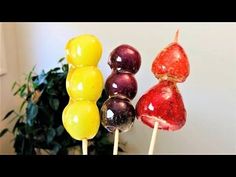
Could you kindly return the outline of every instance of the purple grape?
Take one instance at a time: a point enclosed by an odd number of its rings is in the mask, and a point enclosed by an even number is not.
[[[130,99],[131,100],[136,96],[137,90],[137,82],[132,73],[125,73],[113,72],[107,79],[105,85],[105,89],[108,95],[113,96],[125,97]]]
[[[136,49],[129,45],[124,44],[119,46],[112,51],[109,58],[108,63],[111,69],[113,69],[120,72],[129,72],[135,74],[139,69],[141,65],[141,57],[139,53]]]
[[[135,110],[131,103],[126,99],[122,99],[117,97],[112,97],[105,101],[102,107],[100,112],[101,118],[101,122],[104,127],[110,132],[114,132],[117,128],[121,132],[127,132],[133,125],[135,118]]]

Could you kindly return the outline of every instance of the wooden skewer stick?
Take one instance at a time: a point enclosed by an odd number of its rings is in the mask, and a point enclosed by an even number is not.
[[[158,124],[157,120],[154,125],[154,127],[153,131],[150,145],[148,154],[151,155],[153,155],[154,148],[155,146],[156,139],[158,127],[159,122]]]
[[[83,155],[87,155],[87,149],[88,143],[87,139],[83,139],[82,142],[82,147]]]
[[[174,39],[174,42],[178,43],[179,33],[179,28],[176,32]]]
[[[118,153],[118,149],[119,135],[119,131],[117,128],[115,131],[114,144],[113,151],[113,155],[117,155]]]

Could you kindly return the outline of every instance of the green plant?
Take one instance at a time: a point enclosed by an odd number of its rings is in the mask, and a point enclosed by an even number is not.
[[[11,118],[10,122],[14,120],[16,121],[12,130],[5,128],[0,133],[0,137],[9,132],[14,134],[14,149],[17,154],[37,154],[37,149],[43,149],[49,153],[47,154],[68,154],[68,149],[71,147],[81,147],[81,141],[77,141],[70,137],[70,136],[65,130],[62,124],[62,112],[69,100],[65,85],[68,69],[68,65],[63,63],[64,58],[58,60],[62,67],[57,67],[47,72],[43,71],[38,75],[34,74],[34,67],[25,78],[25,83],[21,84],[17,82],[14,83],[12,89],[15,90],[14,96],[19,95],[23,100],[19,107],[19,111],[13,110],[9,111],[2,120]],[[89,141],[88,154],[112,154],[113,144],[109,137],[109,133],[101,125],[99,131],[95,138]],[[104,90],[100,98],[97,102],[98,107],[100,109],[104,101],[108,98]],[[123,151],[121,147],[119,151]]]

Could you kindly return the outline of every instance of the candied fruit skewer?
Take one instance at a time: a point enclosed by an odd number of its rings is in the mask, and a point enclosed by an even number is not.
[[[190,68],[188,58],[183,48],[179,45],[178,41],[179,35],[179,30],[177,30],[174,38],[174,42],[171,43],[166,47],[158,53],[152,64],[151,70],[155,76],[160,82],[154,86],[141,96],[136,105],[136,117],[149,127],[154,128],[153,131],[148,154],[153,154],[157,133],[157,129],[169,131],[175,131],[181,129],[185,125],[186,119],[186,112],[182,97],[178,89],[176,84],[179,83],[184,82],[188,76]]]
[[[100,123],[100,117],[98,108],[96,103],[100,96],[102,92],[103,86],[103,77],[101,71],[96,67],[99,61],[102,53],[102,46],[99,40],[94,36],[89,34],[85,34],[76,37],[69,40],[66,46],[66,58],[68,63],[70,67],[66,80],[66,89],[70,98],[70,100],[68,104],[63,111],[62,120],[65,129],[69,134],[74,139],[82,141],[82,149],[83,155],[88,155],[88,139],[92,139],[97,133],[99,129]]]
[[[140,67],[141,63],[141,57],[139,53],[136,49],[129,45],[123,45],[119,46],[112,51],[110,55],[108,60],[108,64],[112,70],[112,72],[106,81],[105,86],[105,90],[109,97],[104,103],[102,107],[100,112],[102,125],[110,132],[114,132],[114,140],[113,155],[118,155],[118,150],[119,134],[123,132],[127,132],[133,125],[135,118],[135,110],[133,106],[130,101],[136,96],[137,90],[137,82],[134,76],[138,71]]]

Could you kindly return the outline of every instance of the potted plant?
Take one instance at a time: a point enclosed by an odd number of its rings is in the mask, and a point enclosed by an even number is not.
[[[68,103],[69,98],[65,86],[66,78],[68,71],[68,64],[63,63],[64,58],[59,60],[60,67],[54,68],[47,72],[43,71],[38,75],[34,73],[34,67],[26,77],[24,83],[19,85],[18,81],[14,83],[12,89],[15,90],[14,95],[18,95],[22,98],[22,102],[19,107],[19,111],[13,110],[9,111],[2,120],[10,119],[15,122],[13,129],[10,131],[7,127],[0,132],[0,137],[9,132],[14,134],[14,147],[16,154],[27,155],[47,153],[45,154],[70,154],[69,152],[73,149],[80,153],[81,151],[81,141],[77,141],[70,137],[70,136],[64,128],[62,124],[62,118],[61,118],[63,110]],[[113,142],[111,141],[110,134],[103,126],[100,126],[98,133],[93,139],[89,141],[88,150],[88,154],[112,154],[113,146]],[[97,103],[99,110],[103,103],[108,97],[103,89],[103,91],[101,96]],[[124,150],[119,147],[120,152]]]

